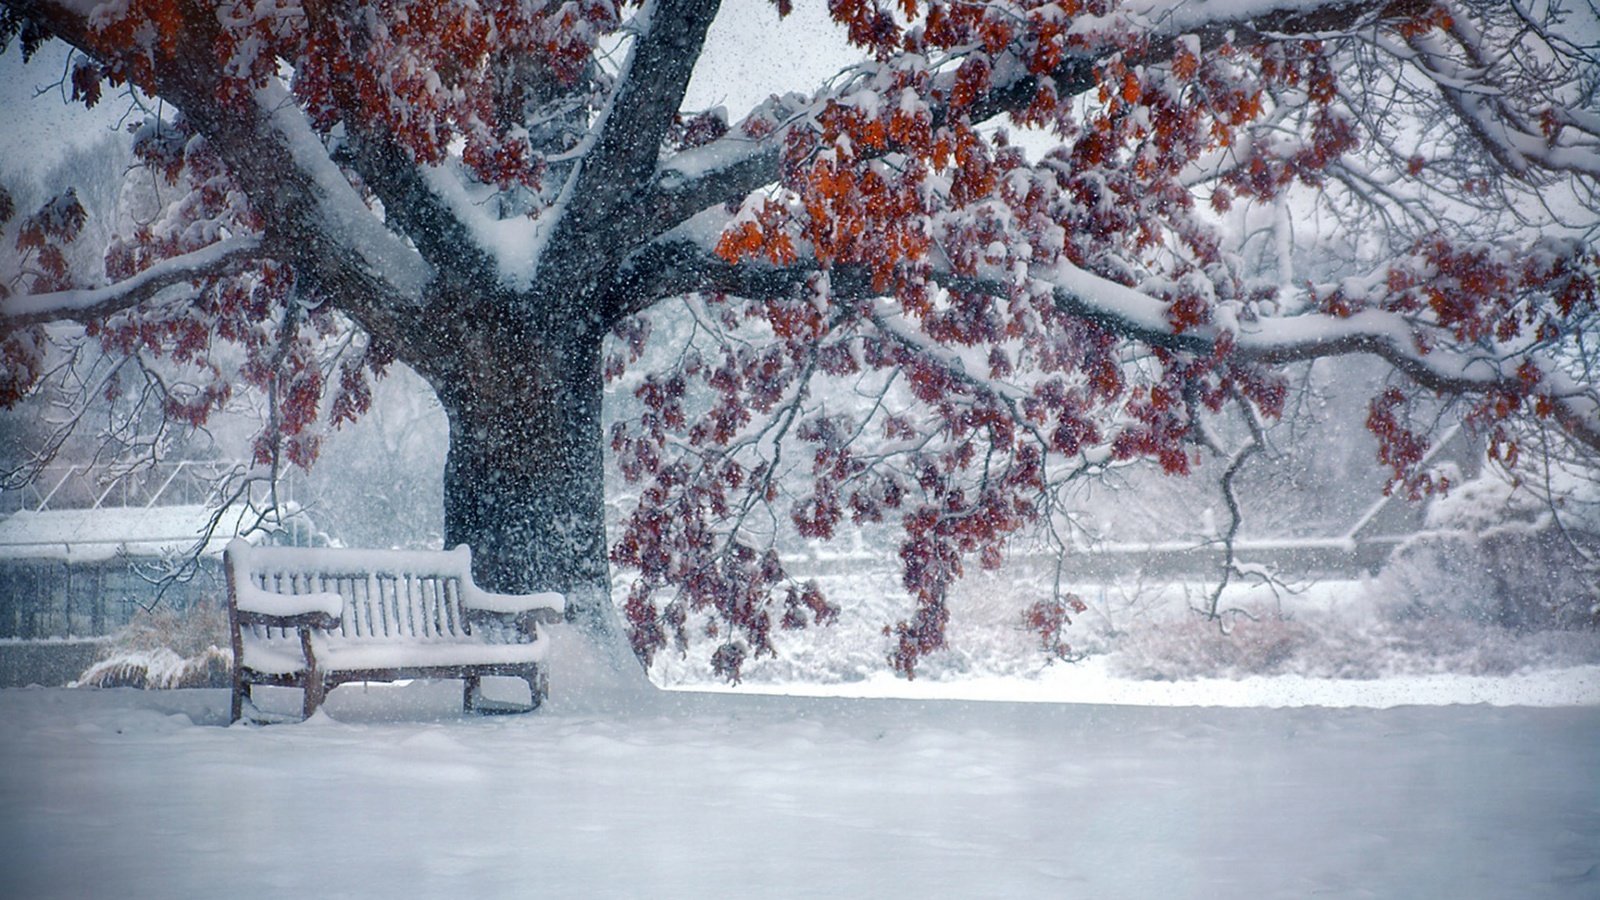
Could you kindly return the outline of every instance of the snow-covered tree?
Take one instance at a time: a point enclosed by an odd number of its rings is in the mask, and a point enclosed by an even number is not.
[[[44,326],[74,319],[106,350],[182,367],[163,398],[169,418],[200,424],[242,387],[264,391],[271,408],[255,456],[310,466],[323,429],[362,415],[375,379],[397,360],[427,379],[451,423],[444,496],[446,542],[472,544],[480,582],[499,590],[560,589],[596,635],[618,634],[607,560],[639,573],[623,609],[634,649],[646,657],[696,628],[717,635],[714,665],[734,677],[748,655],[770,652],[771,629],[829,619],[835,607],[811,586],[791,583],[770,542],[783,528],[826,539],[850,523],[893,522],[913,614],[890,628],[892,664],[905,673],[944,641],[947,589],[968,564],[997,565],[1009,535],[1056,520],[1063,482],[1131,458],[1187,473],[1206,446],[1241,458],[1208,422],[1235,410],[1252,428],[1282,411],[1286,366],[1326,356],[1370,354],[1395,373],[1367,413],[1393,488],[1420,494],[1440,485],[1419,467],[1433,423],[1408,417],[1415,397],[1443,397],[1490,437],[1491,453],[1515,455],[1513,419],[1544,418],[1589,450],[1600,450],[1600,401],[1592,376],[1600,133],[1592,8],[1553,0],[829,0],[827,8],[863,59],[816,90],[774,97],[738,117],[681,108],[718,0],[2,0],[0,34],[27,51],[54,37],[81,51],[69,74],[73,95],[91,105],[124,83],[155,113],[131,129],[136,155],[165,181],[160,211],[104,247],[104,271],[67,264],[85,213],[71,193],[25,211],[0,198],[5,237],[0,403],[17,403],[51,370]],[[1336,278],[1297,277],[1286,253],[1265,270],[1242,222],[1264,209],[1351,249]],[[607,552],[602,469],[607,443],[641,497]],[[657,371],[633,373],[669,300],[694,333]],[[604,383],[628,377],[642,414],[601,433]]]

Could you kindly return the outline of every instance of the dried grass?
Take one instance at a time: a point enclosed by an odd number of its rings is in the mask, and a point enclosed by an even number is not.
[[[232,653],[224,646],[228,643],[226,617],[222,611],[207,607],[198,607],[182,612],[167,609],[138,613],[130,625],[105,644],[99,659],[73,682],[74,687],[130,687],[149,689],[227,687],[231,676]]]
[[[100,688],[127,687],[146,689],[213,688],[228,686],[231,673],[232,656],[230,651],[211,645],[200,654],[185,658],[164,647],[151,651],[131,651],[100,660],[88,668],[71,686]]]

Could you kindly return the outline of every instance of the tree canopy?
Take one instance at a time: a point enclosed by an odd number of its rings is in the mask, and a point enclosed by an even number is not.
[[[896,522],[903,581],[916,609],[890,628],[890,662],[904,674],[944,642],[947,589],[968,565],[997,566],[1011,536],[1062,514],[1061,484],[1133,458],[1186,474],[1207,450],[1238,456],[1210,423],[1237,415],[1250,433],[1284,411],[1287,367],[1316,358],[1367,354],[1394,370],[1366,416],[1393,488],[1417,495],[1448,486],[1422,465],[1434,419],[1412,414],[1420,397],[1441,397],[1514,463],[1520,422],[1550,423],[1589,452],[1600,451],[1600,396],[1593,379],[1600,160],[1595,11],[1558,0],[987,0],[828,0],[827,9],[863,58],[823,85],[804,85],[737,114],[682,108],[717,0],[0,0],[0,36],[28,53],[50,37],[72,44],[71,95],[92,106],[131,86],[133,153],[165,183],[159,215],[130,225],[103,250],[103,267],[69,264],[86,212],[70,192],[25,211],[0,194],[7,257],[0,264],[0,403],[16,404],[54,373],[46,324],[75,320],[105,352],[176,367],[184,377],[152,380],[167,418],[199,426],[245,387],[270,398],[256,462],[311,465],[322,433],[365,412],[372,381],[398,360],[427,378],[451,418],[445,540],[470,542],[489,587],[577,591],[596,628],[609,628],[607,560],[638,573],[622,609],[634,650],[646,658],[698,628],[719,636],[713,664],[734,678],[748,655],[771,652],[771,630],[830,619],[832,601],[790,578],[771,543],[782,530],[828,539],[852,523]],[[602,440],[640,496],[607,550],[600,485]],[[603,378],[628,378],[643,413],[600,434]],[[646,354],[667,302],[693,333],[679,352]],[[1315,235],[1320,258],[1296,264],[1285,248],[1291,226]]]

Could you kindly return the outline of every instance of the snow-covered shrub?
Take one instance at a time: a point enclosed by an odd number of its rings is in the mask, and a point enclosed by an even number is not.
[[[1229,626],[1225,631],[1214,621],[1198,615],[1189,615],[1158,622],[1151,622],[1123,637],[1111,659],[1112,670],[1123,677],[1159,680],[1177,680],[1208,677],[1239,678],[1255,675],[1273,675],[1296,671],[1295,661],[1316,639],[1315,632],[1300,621],[1273,613],[1257,617],[1229,616]]]
[[[1302,609],[1289,616],[1258,610],[1256,620],[1240,617],[1224,633],[1215,623],[1197,615],[1146,623],[1120,638],[1108,658],[1111,672],[1122,677],[1157,680],[1293,675],[1311,678],[1364,679],[1449,673],[1476,676],[1503,676],[1533,669],[1588,665],[1600,662],[1600,634],[1593,631],[1513,631],[1492,623],[1459,618],[1389,617],[1365,596],[1352,595],[1345,606],[1332,610]]]
[[[228,644],[226,616],[220,609],[198,605],[183,612],[165,608],[139,613],[129,625],[106,643],[97,660],[72,685],[78,687],[134,687],[152,689],[203,687],[226,687],[231,673],[232,657]]]
[[[1577,481],[1549,494],[1512,482],[1493,470],[1434,500],[1428,511],[1425,530],[1395,550],[1376,583],[1394,611],[1403,617],[1456,617],[1520,630],[1600,626],[1600,573],[1594,562],[1600,555],[1600,525],[1582,488],[1593,486]]]

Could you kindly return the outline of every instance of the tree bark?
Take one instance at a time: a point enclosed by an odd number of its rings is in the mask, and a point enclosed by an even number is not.
[[[601,360],[603,332],[571,328],[541,333],[518,327],[512,335],[491,327],[489,341],[474,340],[458,355],[449,377],[431,379],[449,419],[450,441],[444,476],[445,544],[472,547],[474,580],[487,589],[505,592],[560,591],[568,600],[568,620],[605,648],[623,647],[621,620],[611,602],[607,551],[601,411],[603,395]]]

